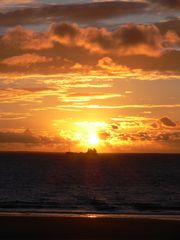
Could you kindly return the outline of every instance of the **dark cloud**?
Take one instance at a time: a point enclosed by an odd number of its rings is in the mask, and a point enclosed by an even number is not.
[[[176,123],[175,123],[170,119],[166,117],[164,117],[160,119],[160,121],[164,126],[171,127],[176,127]]]
[[[152,52],[159,51],[161,50],[161,37],[159,32],[157,28],[153,25],[145,25],[131,24],[127,24],[129,25],[125,25],[116,30],[113,34],[115,39],[119,39],[123,47],[129,47],[136,46],[136,47],[140,46],[142,49],[147,47],[146,51],[150,53],[152,49]],[[141,50],[139,48],[139,54],[141,54]],[[134,51],[135,52],[133,49],[132,52]]]
[[[160,55],[161,47],[162,49],[161,40],[161,36],[159,31],[157,27],[153,25],[145,25],[131,24],[123,25],[113,31],[110,31],[104,28],[89,27],[85,28],[81,28],[75,24],[66,24],[63,23],[59,24],[55,24],[50,28],[51,35],[57,37],[54,39],[62,44],[71,45],[75,45],[83,47],[87,49],[91,52],[108,53],[117,52],[121,55],[131,55],[143,54],[152,56],[156,56]]]
[[[40,144],[44,145],[49,144],[57,144],[62,142],[62,139],[58,138],[51,138],[44,136],[37,136],[35,135],[28,129],[23,132],[19,133],[20,132],[0,132],[0,143],[13,143],[30,144],[35,144],[33,145]]]
[[[120,127],[116,124],[114,122],[111,126],[112,129],[114,130],[118,130],[119,128]]]
[[[121,17],[127,15],[138,14],[144,12],[152,11],[152,5],[158,7],[153,10],[158,11],[162,9],[180,9],[180,0],[148,0],[144,2],[136,1],[106,1],[76,4],[68,4],[46,5],[34,5],[34,7],[20,8],[13,11],[7,11],[3,13],[0,13],[0,26],[14,26],[19,25],[34,24],[47,23],[57,21],[66,21],[87,22],[103,20],[112,18]]]
[[[170,140],[170,136],[172,136],[168,133],[161,133],[156,136],[156,141],[164,141],[162,142],[166,141],[165,142]]]
[[[134,141],[132,142],[141,141],[152,141],[154,140],[154,136],[153,138],[150,132],[141,132],[133,133],[129,132],[131,133],[120,133],[119,135],[119,139],[122,141]]]
[[[171,120],[171,119],[167,117],[164,117],[160,119],[150,125],[151,127],[157,130],[158,130],[171,127],[172,128],[177,127],[177,124]]]
[[[172,31],[178,34],[179,36],[180,34],[180,18],[172,18],[165,21],[162,21],[158,23],[155,24],[158,28],[162,34],[166,34],[168,31]]]
[[[158,141],[170,143],[178,143],[176,144],[180,143],[180,132],[164,132],[157,134],[155,138],[155,141]]]
[[[40,142],[40,139],[32,135],[32,133],[28,130],[26,130],[26,131],[22,133],[10,132],[0,132],[0,142],[3,143],[31,143],[36,144]]]
[[[149,56],[141,55],[137,55],[121,56],[121,58],[114,56],[115,61],[122,65],[125,65],[131,68],[137,68],[149,71],[155,70],[160,71],[168,71],[177,72],[178,74],[180,67],[180,51],[173,50],[169,50],[165,52],[162,55],[157,58],[156,58]],[[171,74],[169,76],[171,79]]]
[[[176,10],[180,9],[180,0],[148,0],[148,1],[157,5],[159,5],[164,8],[173,9],[178,9]]]
[[[137,1],[106,1],[86,3],[76,4],[67,4],[45,5],[34,5],[34,7],[20,8],[13,11],[7,11],[3,13],[0,13],[0,26],[14,26],[19,25],[34,24],[47,23],[57,21],[66,21],[87,22],[103,20],[112,18],[121,17],[127,15],[138,14],[144,12],[152,11],[152,6],[157,6],[153,11],[157,12],[163,9],[180,9],[180,0],[148,0],[143,2]]]
[[[163,142],[169,144],[174,144],[176,147],[176,144],[179,144],[180,140],[180,132],[164,132],[166,131],[158,132],[152,132],[148,131],[146,132],[128,133],[120,133],[119,136],[119,140],[123,141],[140,142],[138,141],[159,142]]]
[[[135,2],[112,1],[110,2],[102,2],[86,3],[78,4],[56,5],[44,5],[36,6],[32,8],[19,9],[15,11],[3,13],[0,13],[0,26],[13,26],[21,24],[32,24],[43,23],[51,21],[57,21],[61,20],[65,21],[69,20],[78,21],[93,21],[110,18],[116,17],[120,17],[127,14],[134,14],[139,13],[144,10],[145,10],[148,5],[147,3]]]
[[[76,38],[76,37],[80,32],[78,26],[74,24],[62,23],[60,24],[54,24],[51,26],[51,30],[54,35],[63,37],[67,37],[67,36],[71,39]]]

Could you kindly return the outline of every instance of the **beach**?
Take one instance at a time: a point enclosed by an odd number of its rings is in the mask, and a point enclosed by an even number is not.
[[[179,218],[171,217],[173,218],[167,217],[133,216],[108,217],[92,215],[86,216],[76,216],[70,217],[66,216],[34,215],[17,214],[15,215],[0,215],[0,239],[4,240],[5,239],[39,239],[37,240],[46,239],[53,240],[62,239],[70,239],[77,240],[75,239],[94,240],[100,239],[107,240],[119,239],[126,240],[153,240],[170,239],[168,240],[180,239],[180,222]]]
[[[84,156],[80,157],[75,155],[38,153],[0,153],[0,240],[100,240],[171,240],[180,239],[180,196],[179,192],[180,186],[179,176],[180,176],[179,160],[180,155],[171,154],[167,155],[161,154],[99,154],[98,159],[89,159]]]

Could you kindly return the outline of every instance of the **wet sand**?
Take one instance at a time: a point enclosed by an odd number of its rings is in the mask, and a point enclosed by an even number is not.
[[[129,218],[123,217],[119,218],[107,217],[106,218],[102,217],[93,218],[89,217],[77,217],[47,216],[17,216],[19,215],[12,216],[0,216],[0,239],[3,240],[7,239],[16,240],[24,239],[53,240],[73,239],[96,240],[100,239],[107,240],[119,239],[126,240],[132,239],[135,240],[153,240],[170,239],[168,240],[180,239],[180,221],[176,220],[163,219],[140,218],[130,217]]]

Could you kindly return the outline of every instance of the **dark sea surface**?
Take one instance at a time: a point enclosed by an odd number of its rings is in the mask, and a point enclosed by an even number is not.
[[[89,214],[93,213],[108,214],[180,214],[180,155],[176,154],[100,154],[96,156],[79,155],[47,153],[0,153],[0,212],[4,212],[17,213],[22,212],[29,213],[51,213],[74,214]]]

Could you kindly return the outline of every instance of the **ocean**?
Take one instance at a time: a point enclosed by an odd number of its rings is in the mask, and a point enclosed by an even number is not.
[[[100,154],[96,156],[91,156],[80,154],[39,153],[14,153],[0,152],[0,213],[39,213],[62,214],[146,214],[180,214],[180,155],[176,154]]]

